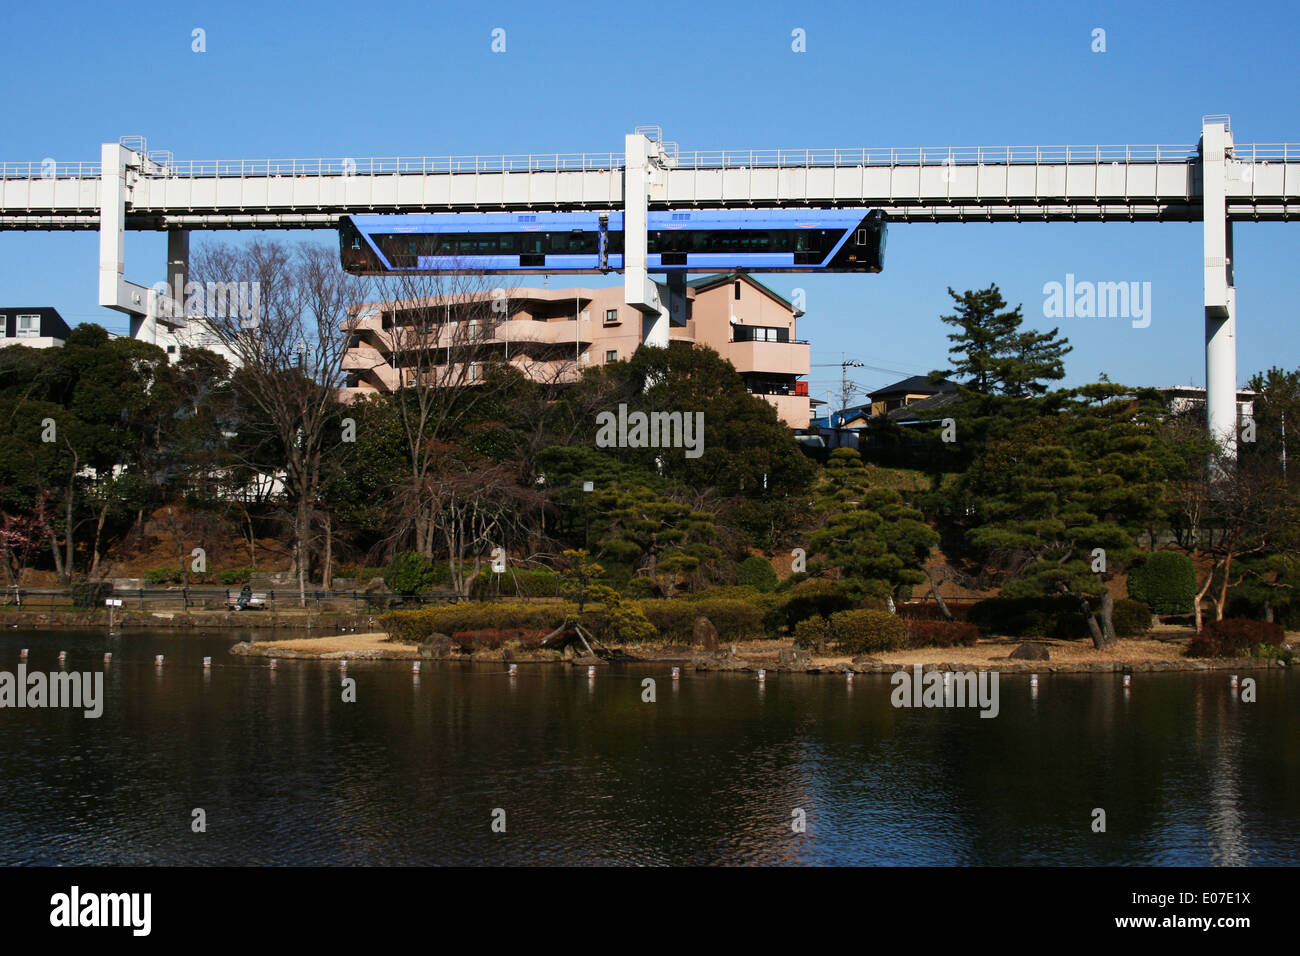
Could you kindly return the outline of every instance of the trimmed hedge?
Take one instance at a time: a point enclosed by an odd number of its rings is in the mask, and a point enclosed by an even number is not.
[[[1197,590],[1196,572],[1192,563],[1186,555],[1174,552],[1158,551],[1150,554],[1128,571],[1128,591],[1130,598],[1145,603],[1157,614],[1182,614],[1192,612]]]
[[[819,650],[823,648],[829,636],[829,623],[825,617],[813,616],[797,623],[794,628],[794,643],[796,647],[812,650]]]
[[[836,612],[830,616],[830,643],[834,650],[846,654],[859,654],[900,649],[906,645],[907,635],[904,622],[895,615],[885,611],[865,609]]]
[[[1132,637],[1149,631],[1151,627],[1151,608],[1146,604],[1140,601],[1129,599],[1120,599],[1115,601],[1112,613],[1112,623],[1118,637]]]
[[[495,629],[545,629],[549,632],[577,613],[576,604],[566,603],[478,602],[460,602],[410,611],[396,611],[380,615],[379,624],[394,642],[422,642],[435,633],[452,634],[459,632]]]
[[[499,593],[504,596],[513,597],[517,594],[522,597],[557,597],[561,595],[562,576],[550,569],[527,569],[521,568],[508,570],[499,574],[492,572],[480,575],[475,581],[471,593],[475,596]]]
[[[737,572],[737,584],[752,587],[761,592],[766,593],[773,591],[779,583],[778,577],[770,562],[758,556],[750,556],[740,563]]]
[[[898,615],[906,620],[941,621],[948,621],[936,603],[927,602],[918,604],[902,603],[898,605]],[[947,606],[953,621],[963,622],[967,620],[969,610],[973,605],[948,601]]]
[[[1211,622],[1190,642],[1186,652],[1187,657],[1234,657],[1255,656],[1261,645],[1277,646],[1285,642],[1285,630],[1281,625],[1257,620],[1225,618],[1224,620]]]
[[[967,622],[951,621],[938,621],[919,619],[904,619],[907,642],[909,648],[968,646],[974,645],[979,637],[979,629],[974,625]]]
[[[700,597],[688,601],[669,599],[647,599],[635,602],[664,640],[688,643],[692,639],[695,619],[700,616],[708,618],[718,632],[719,640],[732,641],[763,636],[763,608],[738,598],[718,597]]]
[[[836,612],[852,609],[856,603],[853,598],[839,589],[829,579],[811,578],[802,581],[778,594],[778,602],[771,607],[766,620],[767,627],[773,631],[782,627],[793,628],[801,621],[811,617],[819,616],[828,618]]]
[[[257,569],[253,567],[244,567],[242,568],[229,569],[219,572],[218,577],[219,582],[224,586],[229,588],[234,585],[249,582],[253,573],[256,573]]]

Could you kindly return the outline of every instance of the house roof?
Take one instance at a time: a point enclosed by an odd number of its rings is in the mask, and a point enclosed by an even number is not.
[[[725,283],[729,283],[739,279],[748,283],[792,311],[796,316],[803,315],[802,311],[795,308],[791,302],[773,290],[746,273],[721,273],[704,276],[686,281],[687,287],[698,291],[704,291]]]
[[[933,395],[941,393],[956,392],[957,388],[956,384],[945,379],[941,379],[937,382],[931,382],[928,376],[916,375],[868,393],[870,398],[898,393],[924,394]]]
[[[925,398],[916,400],[907,405],[892,410],[879,417],[885,420],[896,423],[913,423],[929,419],[923,413],[930,410],[959,403],[962,398],[955,388],[950,390],[945,390]]]

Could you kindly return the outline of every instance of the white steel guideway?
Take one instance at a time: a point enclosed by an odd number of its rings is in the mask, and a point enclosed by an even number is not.
[[[429,158],[272,160],[176,162],[168,152],[150,151],[139,137],[101,146],[100,163],[0,163],[0,230],[97,230],[100,234],[99,303],[130,315],[133,336],[154,323],[184,324],[184,318],[170,318],[154,290],[125,280],[125,230],[162,230],[168,233],[167,277],[170,288],[183,287],[188,268],[188,232],[197,229],[333,229],[341,215],[385,212],[620,209],[625,215],[625,300],[643,313],[643,341],[667,346],[670,320],[685,317],[684,277],[671,281],[665,303],[646,269],[648,209],[803,207],[881,208],[894,222],[1047,221],[1203,221],[1207,410],[1208,428],[1232,451],[1236,441],[1236,326],[1231,227],[1235,221],[1289,221],[1300,216],[1300,144],[1234,145],[1228,116],[1203,117],[1199,146],[977,147],[752,150],[682,153],[650,126],[626,136],[624,153]]]

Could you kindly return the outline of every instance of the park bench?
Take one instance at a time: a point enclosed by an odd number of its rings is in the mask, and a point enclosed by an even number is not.
[[[232,600],[231,596],[233,592],[227,591],[226,609],[235,611],[244,610],[256,610],[265,609],[268,605],[266,592],[254,592],[249,595],[247,602],[241,603],[242,595],[237,594]]]

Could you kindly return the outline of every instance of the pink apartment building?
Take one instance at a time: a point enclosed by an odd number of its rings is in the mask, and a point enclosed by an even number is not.
[[[623,285],[600,289],[513,289],[493,300],[489,293],[357,305],[348,324],[350,335],[342,366],[348,377],[342,400],[390,390],[414,375],[473,382],[480,373],[483,361],[510,362],[535,379],[560,382],[577,380],[584,368],[629,358],[642,342],[642,314],[623,302]],[[710,347],[732,363],[751,392],[768,400],[791,429],[807,429],[812,416],[806,376],[810,368],[810,345],[797,339],[796,319],[802,314],[787,300],[745,274],[700,277],[688,283],[687,321],[670,329],[670,341]],[[418,351],[401,331],[414,325],[434,332]]]

